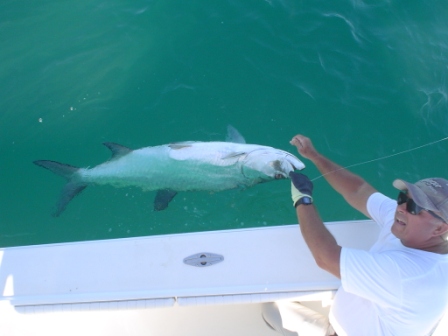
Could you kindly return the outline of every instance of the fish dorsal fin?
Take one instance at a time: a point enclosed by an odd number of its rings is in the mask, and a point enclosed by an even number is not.
[[[244,138],[238,131],[238,130],[231,125],[228,125],[227,128],[226,142],[228,142],[246,144],[246,142]]]
[[[129,148],[115,143],[109,142],[105,142],[104,145],[111,150],[112,154],[112,156],[111,160],[120,158],[121,157],[133,151]]]

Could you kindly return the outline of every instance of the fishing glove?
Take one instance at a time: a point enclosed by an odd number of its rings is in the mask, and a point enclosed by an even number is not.
[[[293,202],[293,206],[295,206],[296,202],[303,197],[307,196],[312,199],[313,184],[307,176],[303,174],[294,172],[290,172],[289,175],[291,179],[291,194]]]

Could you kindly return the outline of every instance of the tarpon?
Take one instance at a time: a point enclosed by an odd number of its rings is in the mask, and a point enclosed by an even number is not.
[[[62,191],[53,216],[59,216],[71,200],[89,185],[111,185],[115,187],[139,187],[145,191],[157,191],[154,203],[154,210],[164,210],[176,194],[183,191],[219,191],[237,188],[245,188],[273,180],[288,178],[290,171],[304,169],[304,165],[297,157],[285,151],[266,146],[245,143],[244,139],[233,127],[229,126],[227,142],[197,142],[193,141],[179,142],[133,150],[127,147],[109,142],[103,144],[113,152],[110,160],[91,168],[81,168],[49,160],[38,160],[33,163],[51,171],[56,174],[66,178],[67,182]]]

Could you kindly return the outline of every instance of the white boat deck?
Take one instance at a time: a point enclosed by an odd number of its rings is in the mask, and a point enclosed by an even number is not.
[[[0,249],[0,334],[11,335],[121,335],[242,335],[253,334],[270,336],[276,334],[266,327],[260,316],[260,303],[283,300],[317,301],[330,304],[333,295],[340,283],[338,279],[317,267],[296,225],[157,236],[110,240],[19,247]],[[378,228],[371,220],[327,223],[328,227],[342,246],[367,249],[372,245],[378,235]],[[222,256],[224,261],[205,267],[198,267],[185,264],[184,259],[197,253],[204,255],[210,253]]]

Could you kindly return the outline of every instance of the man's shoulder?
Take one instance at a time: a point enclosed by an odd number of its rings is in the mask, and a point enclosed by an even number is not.
[[[366,206],[369,216],[381,227],[386,229],[392,225],[397,205],[396,201],[390,198],[379,192],[376,192],[371,195],[367,201],[367,206]]]
[[[387,258],[393,261],[393,262],[403,275],[404,278],[423,277],[427,274],[436,273],[440,275],[443,274],[443,278],[448,277],[448,255],[444,255],[406,247],[402,245],[399,248],[386,250],[377,254],[383,258]],[[434,277],[435,275],[430,276]]]
[[[396,207],[396,200],[393,199],[380,192],[376,191],[370,195],[367,201],[367,206],[375,206],[388,205],[392,207]]]

